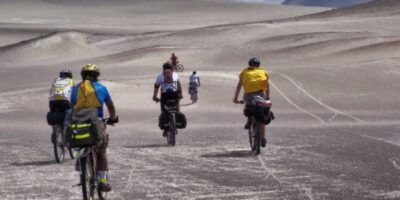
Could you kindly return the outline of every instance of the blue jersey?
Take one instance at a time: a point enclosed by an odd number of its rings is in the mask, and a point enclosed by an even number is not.
[[[100,83],[93,81],[92,80],[92,84],[95,90],[96,95],[97,99],[101,105],[102,106],[98,107],[98,116],[102,118],[103,118],[104,114],[103,110],[103,106],[105,102],[111,102],[112,100],[110,95],[106,87]],[[79,84],[75,86],[74,86],[72,90],[71,97],[71,101],[72,105],[75,105],[77,103],[78,93],[78,89],[80,84]]]

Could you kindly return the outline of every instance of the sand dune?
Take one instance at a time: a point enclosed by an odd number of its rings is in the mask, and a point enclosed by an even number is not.
[[[376,0],[371,2],[363,4],[348,7],[339,9],[335,9],[328,11],[299,17],[295,17],[296,20],[300,19],[304,20],[305,19],[323,19],[335,17],[342,17],[346,18],[351,17],[370,17],[387,16],[400,15],[400,2],[396,0]]]
[[[0,47],[0,59],[4,62],[25,62],[50,61],[54,60],[61,61],[73,57],[76,59],[83,58],[92,55],[100,54],[103,52],[101,50],[95,47],[90,45],[88,39],[88,35],[84,33],[80,32],[72,31],[66,32],[52,33],[28,40],[22,41],[15,44]]]

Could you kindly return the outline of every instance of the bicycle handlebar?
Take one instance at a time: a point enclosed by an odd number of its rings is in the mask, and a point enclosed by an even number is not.
[[[114,124],[119,122],[119,119],[118,114],[113,121],[111,118],[106,118],[102,120],[108,125],[114,126]]]
[[[244,101],[240,100],[242,101],[233,102],[236,104],[244,104]]]

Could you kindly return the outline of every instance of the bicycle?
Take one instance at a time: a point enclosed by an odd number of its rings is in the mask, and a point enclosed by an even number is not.
[[[197,86],[194,86],[190,85],[189,88],[189,93],[191,96],[190,98],[192,102],[192,104],[196,103],[198,99],[197,90]]]
[[[55,158],[58,163],[62,163],[65,157],[65,151],[66,153],[65,146],[68,149],[71,159],[74,159],[76,155],[76,151],[66,145],[65,139],[64,126],[64,120],[65,112],[59,112],[59,115],[63,115],[62,120],[59,120],[58,124],[52,125],[52,133],[51,140],[53,144],[53,147]]]
[[[107,200],[107,192],[101,191],[99,188],[99,178],[97,170],[98,165],[97,164],[97,157],[96,144],[85,147],[79,147],[75,150],[79,151],[78,161],[80,172],[80,182],[77,186],[81,186],[82,190],[83,200],[94,200],[95,196],[95,191],[97,191],[97,195],[100,200]],[[110,118],[102,119],[108,125],[114,125],[114,123],[118,123],[118,116],[115,121],[111,121]]]
[[[162,111],[167,113],[168,121],[167,125],[162,122],[161,126],[162,126],[164,130],[166,129],[167,134],[166,136],[168,145],[175,146],[176,142],[176,136],[178,132],[177,131],[176,115],[178,112],[178,108],[177,104],[178,104],[177,100],[173,99],[167,99],[164,105],[164,107],[165,111]],[[160,99],[154,99],[155,102],[158,103],[160,102]]]
[[[177,63],[174,65],[173,66],[174,70],[178,72],[183,72],[184,68],[184,67],[181,63],[180,64],[178,60]]]
[[[249,130],[248,128],[249,141],[251,149],[257,155],[261,154],[260,153],[262,136],[261,138],[261,132],[264,127],[264,124],[268,124],[272,119],[274,119],[273,115],[271,116],[265,114],[270,111],[269,110],[271,106],[270,102],[265,100],[261,97],[254,97],[251,104],[246,104],[245,111],[244,109],[244,113],[248,118],[249,116],[250,123]],[[244,104],[243,100],[236,103]]]
[[[167,128],[168,128],[167,133],[167,143],[172,146],[175,146],[176,140],[177,131],[176,120],[176,114],[178,111],[177,103],[176,100],[172,99],[168,99],[170,100],[167,100],[164,106],[165,109],[168,115],[169,122]]]

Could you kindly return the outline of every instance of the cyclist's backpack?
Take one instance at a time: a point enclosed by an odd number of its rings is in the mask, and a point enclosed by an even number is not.
[[[52,88],[50,92],[49,99],[50,101],[65,100],[69,101],[71,96],[72,86],[73,88],[73,82],[71,79],[57,78],[53,83]]]
[[[71,147],[89,147],[97,144],[98,140],[98,134],[97,130],[96,125],[89,121],[85,121],[87,122],[76,122],[70,123],[67,129],[66,138],[67,144]]]

